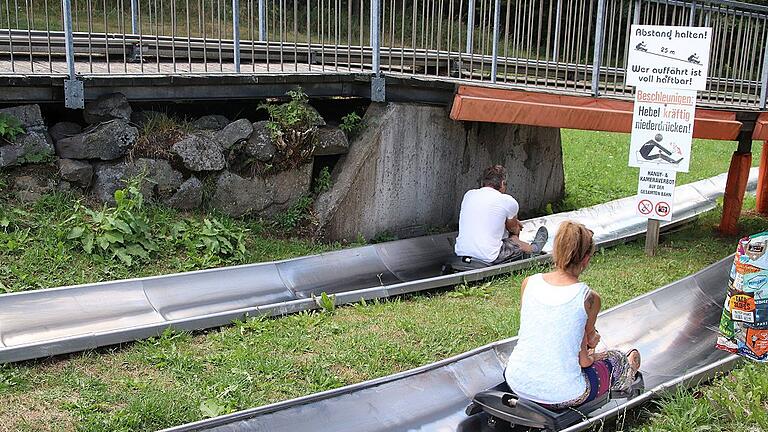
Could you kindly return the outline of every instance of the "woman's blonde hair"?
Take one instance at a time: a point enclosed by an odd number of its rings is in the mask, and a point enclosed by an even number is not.
[[[571,221],[565,221],[560,224],[554,240],[553,249],[553,260],[556,268],[564,271],[569,270],[580,264],[587,255],[591,255],[595,249],[595,245],[593,239],[593,232],[585,227],[583,224]]]

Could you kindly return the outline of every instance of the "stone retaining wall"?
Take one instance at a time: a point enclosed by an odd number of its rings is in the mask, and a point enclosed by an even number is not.
[[[38,191],[27,178],[13,183],[20,197],[35,197],[54,188],[82,192],[102,202],[114,202],[114,192],[125,185],[127,179],[140,175],[146,176],[141,188],[145,197],[184,210],[206,206],[233,216],[272,216],[291,207],[301,196],[311,193],[312,159],[296,169],[275,173],[262,169],[250,169],[257,161],[263,169],[277,154],[265,121],[252,122],[244,117],[231,121],[222,115],[208,115],[193,120],[190,127],[156,157],[136,156],[134,150],[144,124],[160,113],[150,111],[134,112],[123,94],[110,94],[88,104],[82,112],[82,123],[58,122],[47,127],[38,105],[28,105],[4,109],[0,112],[17,119],[26,131],[11,141],[0,139],[0,169],[36,162],[54,162],[58,170],[58,184],[38,182]],[[318,128],[316,154],[325,156],[345,153],[349,146],[346,135],[339,128],[326,125]],[[210,197],[204,202],[204,195]]]
[[[493,163],[506,165],[509,175],[509,192],[519,200],[524,215],[563,198],[564,180],[559,129],[497,124],[464,123],[452,121],[443,107],[393,103],[369,105],[360,133],[350,145],[345,132],[322,121],[316,135],[314,154],[325,164],[336,159],[331,188],[315,199],[315,213],[321,234],[333,240],[355,240],[360,234],[368,240],[386,231],[401,238],[423,234],[432,228],[456,228],[461,197],[469,188],[477,187],[482,170]],[[137,150],[143,125],[158,114],[151,111],[134,112],[123,94],[110,94],[86,105],[81,122],[63,122],[47,125],[38,106],[28,105],[0,110],[22,122],[26,132],[9,143],[0,139],[0,168],[45,161],[59,171],[57,181],[37,181],[24,174],[13,183],[19,198],[33,199],[54,188],[84,193],[102,202],[113,202],[114,192],[130,178],[142,174],[146,177],[141,188],[146,198],[185,210],[199,208],[214,209],[235,217],[248,216],[273,217],[288,209],[301,198],[311,194],[313,160],[297,168],[281,172],[247,168],[268,166],[278,152],[265,122],[240,118],[232,120],[220,115],[207,115],[193,120],[187,128],[155,153]]]

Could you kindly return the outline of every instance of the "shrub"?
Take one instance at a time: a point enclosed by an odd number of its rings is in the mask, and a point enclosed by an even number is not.
[[[20,121],[14,117],[4,113],[0,113],[0,138],[1,138],[7,141],[14,141],[17,136],[25,132],[25,130],[22,125]]]
[[[269,114],[270,118],[267,127],[277,150],[272,169],[279,171],[295,168],[305,163],[310,159],[315,146],[317,127],[321,119],[318,113],[308,105],[308,98],[301,88],[287,92],[291,99],[289,102],[281,104],[261,104],[258,109],[265,109]]]

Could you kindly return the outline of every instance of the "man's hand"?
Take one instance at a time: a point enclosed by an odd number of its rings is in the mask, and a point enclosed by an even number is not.
[[[518,236],[523,228],[521,222],[516,218],[506,219],[505,227],[510,234],[514,236]]]

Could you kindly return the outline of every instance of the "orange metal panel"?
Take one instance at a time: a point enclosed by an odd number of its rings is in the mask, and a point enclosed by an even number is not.
[[[455,97],[450,117],[455,120],[503,123],[629,133],[632,125],[633,103],[628,101],[582,96],[559,95],[526,91],[460,86]],[[735,113],[731,112],[697,109],[694,124],[694,137],[724,140],[736,140],[742,125],[737,119]]]
[[[753,134],[753,140],[759,140],[768,141],[768,112],[764,112],[758,117]]]

